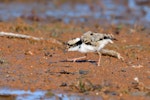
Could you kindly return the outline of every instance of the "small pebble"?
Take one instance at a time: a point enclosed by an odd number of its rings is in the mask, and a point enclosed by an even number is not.
[[[64,87],[68,85],[66,84],[68,83],[62,82],[60,86],[60,87]]]
[[[79,70],[79,74],[81,74],[85,75],[89,73],[89,71],[87,70]]]

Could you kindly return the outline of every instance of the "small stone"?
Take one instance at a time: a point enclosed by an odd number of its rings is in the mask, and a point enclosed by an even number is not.
[[[73,73],[68,71],[62,70],[58,73],[63,74],[75,74]]]
[[[137,82],[139,82],[139,78],[137,77],[136,77],[133,79]]]
[[[121,72],[126,72],[126,70],[125,69],[121,69]]]
[[[47,56],[52,57],[53,56],[50,52],[46,52],[45,51],[44,56]]]
[[[133,65],[130,67],[137,68],[141,68],[145,66],[140,65]]]
[[[89,73],[89,71],[87,70],[79,70],[79,74],[85,75]]]
[[[66,84],[68,83],[62,82],[60,86],[60,87],[64,87],[68,85]]]
[[[97,95],[99,95],[98,91],[96,94]]]
[[[33,52],[31,51],[27,51],[26,50],[25,55],[33,55]]]
[[[7,78],[11,75],[7,74],[6,77]]]
[[[5,60],[1,59],[0,60],[0,64],[6,63],[5,62]]]

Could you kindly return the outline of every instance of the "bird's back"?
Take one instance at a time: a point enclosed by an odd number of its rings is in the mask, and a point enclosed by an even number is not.
[[[81,36],[81,40],[86,44],[97,45],[98,42],[104,40],[108,39],[112,40],[115,39],[113,35],[111,34],[106,34],[96,33],[89,31],[85,33]]]

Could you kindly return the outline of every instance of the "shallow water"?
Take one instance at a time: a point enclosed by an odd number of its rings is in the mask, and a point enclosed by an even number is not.
[[[39,90],[33,92],[29,90],[25,91],[26,90],[14,90],[6,88],[2,88],[4,89],[0,89],[0,100],[4,99],[5,100],[55,100],[59,98],[59,100],[101,100],[103,99],[99,96],[91,96],[85,95],[87,96],[82,95],[84,96],[76,95],[77,94],[70,95],[66,93],[55,92]]]
[[[45,4],[45,3],[32,2],[28,3],[15,2],[7,3],[0,3],[0,20],[3,21],[9,21],[19,17],[25,18],[30,20],[35,17],[39,18],[40,21],[43,20],[47,22],[48,22],[53,19],[58,19],[66,23],[73,22],[90,22],[94,20],[96,20],[96,22],[100,23],[104,20],[110,23],[116,24],[121,23],[130,24],[139,23],[150,24],[150,6],[148,5],[149,1],[147,0],[128,0],[124,1],[120,0],[96,0],[98,1],[92,4],[86,3],[79,3],[71,4],[67,2],[63,3],[60,5],[59,6],[54,3],[55,2],[49,1]],[[144,2],[144,6],[143,4]]]

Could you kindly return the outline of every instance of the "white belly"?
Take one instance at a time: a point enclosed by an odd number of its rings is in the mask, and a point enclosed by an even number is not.
[[[106,40],[98,41],[98,45],[97,46],[87,45],[84,43],[83,43],[80,45],[73,47],[69,48],[68,51],[78,51],[82,53],[93,52],[99,51],[103,48],[105,48],[103,47],[109,43],[114,43],[109,39],[104,39]]]
[[[87,45],[83,43],[83,45],[82,43],[78,51],[84,53],[91,52],[95,52],[96,50],[96,48],[90,45]]]

